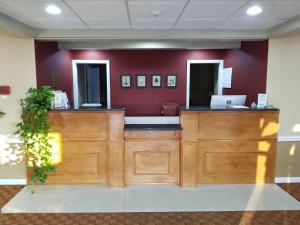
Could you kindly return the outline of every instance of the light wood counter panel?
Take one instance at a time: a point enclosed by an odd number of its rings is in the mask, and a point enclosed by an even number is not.
[[[112,187],[124,187],[125,183],[124,170],[124,142],[111,142],[109,143],[108,144],[108,166],[109,186]]]
[[[179,141],[160,140],[158,141],[151,141],[131,142],[129,141],[125,143],[126,158],[125,159],[125,177],[126,183],[179,183],[179,153],[180,145]]]
[[[180,115],[183,129],[181,145],[181,186],[194,187],[198,184],[207,183],[274,183],[278,124],[279,110],[257,110],[253,111],[249,110],[238,110],[240,111],[228,110],[201,110],[199,111],[181,111]]]
[[[275,161],[276,146],[277,142],[273,140],[266,141],[264,140],[217,140],[204,140],[198,142],[198,160],[199,164],[198,171],[198,183],[270,183],[274,182]]]
[[[141,141],[141,139],[146,140],[180,140],[180,131],[126,131],[125,134],[125,139],[127,139],[131,141],[138,140],[136,141]]]
[[[209,111],[207,112],[203,111],[198,113],[198,125],[199,129],[198,138],[201,139],[266,139],[276,139],[278,132],[278,113],[275,111]]]
[[[48,175],[47,184],[70,184],[95,183],[104,184],[110,186],[124,187],[124,111],[69,111],[52,111],[48,113],[48,118],[51,125],[51,130],[50,135],[56,138],[53,145],[54,158],[57,164],[55,173]],[[27,179],[31,184],[31,170],[27,170],[28,174]]]
[[[52,111],[48,113],[48,119],[50,124],[52,128],[52,132],[55,132],[61,135],[61,140],[108,140],[108,116],[106,112],[93,112],[87,111],[89,112],[59,111]]]
[[[181,137],[182,141],[194,141],[198,139],[198,135],[199,129],[198,124],[198,112],[188,111],[182,112],[181,110],[180,115],[180,121],[182,129],[182,132]]]
[[[180,131],[125,131],[125,179],[126,183],[179,183],[179,171],[180,137]]]
[[[198,160],[197,154],[198,156],[198,142],[194,141],[189,142],[185,141],[181,141],[181,145],[180,166],[180,185],[183,187],[195,187],[197,186],[198,176],[198,169],[199,165]]]

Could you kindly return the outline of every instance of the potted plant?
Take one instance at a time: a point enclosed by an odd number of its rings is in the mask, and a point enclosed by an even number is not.
[[[48,120],[47,113],[51,108],[51,102],[54,96],[51,87],[45,86],[37,88],[30,88],[26,94],[25,98],[20,100],[21,112],[21,121],[17,125],[17,131],[16,133],[20,135],[24,142],[23,149],[25,155],[27,159],[27,167],[33,169],[33,174],[31,178],[34,183],[38,182],[44,184],[47,179],[49,173],[55,172],[55,167],[51,160],[53,154],[52,151],[51,138],[49,134],[50,126]]]

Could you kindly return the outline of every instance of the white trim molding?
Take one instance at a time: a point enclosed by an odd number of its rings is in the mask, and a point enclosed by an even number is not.
[[[26,185],[27,183],[26,179],[0,179],[0,185]]]
[[[279,136],[278,138],[278,142],[300,142],[300,136]]]
[[[179,124],[180,122],[179,117],[173,116],[147,116],[133,117],[129,116],[131,117],[125,117],[125,124]]]
[[[78,77],[77,64],[105,64],[106,66],[106,71],[107,89],[107,108],[111,108],[111,92],[110,87],[111,89],[110,82],[110,61],[108,60],[72,60],[72,64],[73,80],[73,94],[74,104],[74,108],[77,109],[79,108],[78,97]]]
[[[300,183],[300,177],[275,177],[275,183]]]
[[[223,94],[223,76],[224,64],[224,60],[187,60],[187,69],[186,93],[186,108],[189,109],[190,103],[189,101],[190,97],[190,65],[193,64],[219,64],[218,73],[218,84],[217,93],[214,94],[221,95]]]

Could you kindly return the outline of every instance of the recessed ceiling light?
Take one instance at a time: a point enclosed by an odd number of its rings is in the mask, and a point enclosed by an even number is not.
[[[55,5],[48,5],[45,9],[46,12],[53,15],[57,15],[61,13],[61,9]]]
[[[261,7],[257,6],[253,6],[249,8],[248,7],[247,14],[252,16],[260,14],[263,10]]]
[[[158,17],[161,13],[161,12],[157,10],[153,10],[155,11],[152,11],[152,15],[155,17]]]

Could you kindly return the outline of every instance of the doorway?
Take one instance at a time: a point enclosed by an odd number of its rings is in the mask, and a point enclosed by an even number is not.
[[[110,96],[110,77],[109,60],[72,60],[73,74],[73,82],[74,108],[77,109],[82,106],[100,106],[109,108],[111,107]]]
[[[222,95],[222,84],[223,60],[188,60],[187,65],[187,83],[186,104],[186,108],[189,108],[191,106],[210,106],[211,96],[214,95]]]

